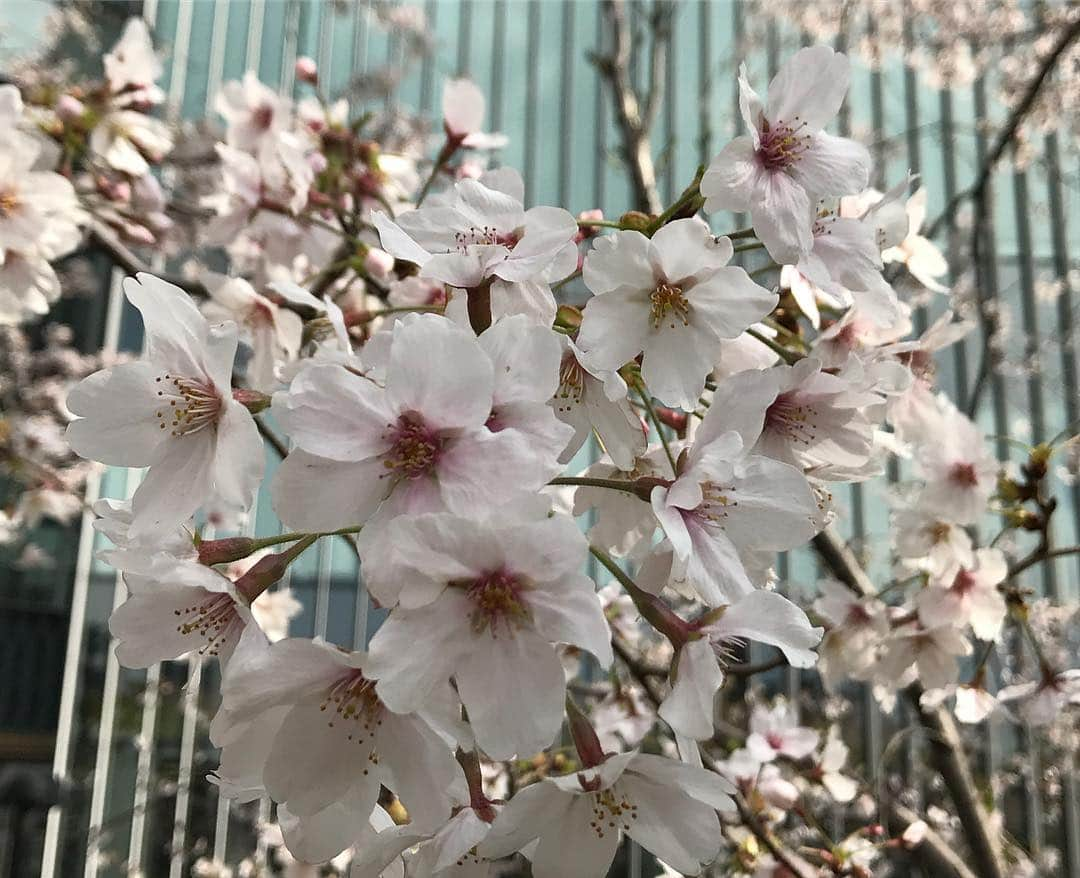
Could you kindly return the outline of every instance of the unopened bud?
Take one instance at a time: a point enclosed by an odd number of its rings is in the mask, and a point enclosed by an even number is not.
[[[214,540],[207,540],[200,543],[198,547],[198,559],[201,564],[208,566],[233,562],[248,557],[256,548],[254,539],[246,537],[233,537]]]
[[[237,388],[233,390],[233,399],[249,410],[252,414],[256,414],[270,407],[272,399],[270,395],[248,388]]]
[[[386,278],[394,268],[395,261],[394,257],[382,249],[370,247],[365,255],[363,264],[366,272],[378,278]]]
[[[308,83],[312,85],[316,85],[318,81],[318,71],[316,62],[312,58],[305,56],[300,56],[295,63],[295,73],[297,80]]]
[[[652,222],[652,217],[639,211],[629,211],[621,216],[619,220],[620,228],[645,232],[650,226]]]
[[[568,695],[566,701],[566,711],[569,729],[578,754],[584,767],[591,768],[601,764],[604,760],[604,753],[597,734],[590,721]]]
[[[555,325],[567,329],[575,330],[580,327],[583,317],[581,310],[575,306],[569,305],[560,305],[557,311],[555,321]]]
[[[85,112],[85,106],[81,101],[69,94],[64,94],[56,101],[55,110],[58,117],[66,122],[74,122],[80,120],[83,116]]]

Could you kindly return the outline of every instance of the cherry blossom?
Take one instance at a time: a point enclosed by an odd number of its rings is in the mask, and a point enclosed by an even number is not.
[[[495,759],[527,755],[551,745],[561,723],[565,684],[562,666],[552,643],[567,643],[590,651],[606,667],[612,662],[610,637],[592,582],[580,572],[586,554],[584,537],[570,518],[548,516],[543,502],[520,507],[497,508],[482,519],[470,520],[443,513],[396,521],[386,537],[394,544],[394,561],[376,568],[371,591],[385,603],[397,588],[399,603],[371,641],[371,671],[378,679],[378,696],[394,710],[407,711],[419,708],[432,690],[453,676],[480,746]]]
[[[780,756],[795,760],[804,759],[815,751],[820,741],[820,735],[816,730],[799,725],[797,717],[791,705],[780,700],[771,710],[756,706],[750,717],[750,733],[747,739],[747,747],[751,755],[763,763],[772,761]]]
[[[496,149],[507,144],[507,138],[500,134],[489,134],[482,131],[486,109],[486,103],[482,90],[468,79],[449,79],[444,83],[442,99],[443,122],[449,141],[468,148],[479,149]]]
[[[534,839],[540,840],[530,857],[535,878],[601,878],[606,874],[623,833],[680,872],[694,874],[718,855],[721,828],[715,810],[731,811],[731,785],[714,773],[670,759],[633,751],[608,757],[599,765],[570,775],[546,779],[518,792],[500,813],[478,852],[493,859],[521,849]],[[670,814],[679,814],[681,819],[671,822]]]
[[[793,264],[812,249],[812,214],[820,197],[853,194],[867,186],[871,158],[863,145],[824,133],[823,128],[837,115],[848,88],[850,64],[845,56],[821,45],[800,49],[783,66],[769,85],[767,104],[763,104],[749,84],[744,68],[740,73],[740,109],[751,135],[736,138],[711,162],[701,182],[701,192],[706,198],[705,211],[750,211],[756,233],[779,264]]]
[[[124,293],[144,318],[146,357],[136,362],[119,364],[88,377],[70,392],[66,404],[77,418],[68,426],[67,440],[79,455],[111,465],[150,467],[133,497],[134,534],[169,529],[183,522],[203,504],[212,503],[227,509],[248,510],[265,466],[263,446],[251,415],[231,394],[231,372],[237,344],[236,324],[210,325],[183,291],[153,276],[144,273],[124,281]]]
[[[951,569],[941,578],[932,578],[930,585],[919,593],[917,600],[919,619],[927,626],[947,621],[961,627],[969,623],[975,635],[984,641],[996,639],[1006,616],[1006,603],[996,587],[1008,576],[1008,566],[1004,555],[996,549],[981,549],[975,552],[971,562]]]
[[[714,237],[706,224],[694,218],[669,222],[650,238],[637,231],[622,231],[598,239],[584,261],[584,280],[595,296],[587,303],[577,343],[597,368],[615,370],[642,353],[642,376],[651,393],[669,406],[693,409],[704,388],[705,378],[719,358],[724,340],[734,339],[775,307],[776,296],[755,284],[742,268],[727,265],[734,251],[728,239]]]

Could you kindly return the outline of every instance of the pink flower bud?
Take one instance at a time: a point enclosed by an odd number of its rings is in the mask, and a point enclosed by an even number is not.
[[[477,179],[485,172],[485,167],[479,162],[467,159],[458,166],[456,173],[457,179]]]
[[[315,174],[319,174],[326,170],[328,163],[327,157],[320,152],[312,152],[307,158],[307,162]]]
[[[295,68],[295,73],[296,77],[299,81],[308,83],[312,85],[316,85],[318,80],[318,74],[316,62],[311,58],[306,56],[302,56],[296,59]]]
[[[55,106],[55,110],[59,118],[67,122],[71,122],[79,120],[83,115],[85,111],[85,107],[83,103],[76,98],[67,94],[63,94],[58,100]]]
[[[392,271],[395,263],[394,257],[382,250],[377,248],[370,248],[367,253],[364,260],[364,267],[367,272],[372,275],[380,278],[385,277]]]

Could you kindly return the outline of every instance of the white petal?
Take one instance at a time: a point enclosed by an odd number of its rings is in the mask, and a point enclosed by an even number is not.
[[[273,508],[284,524],[300,530],[325,531],[364,524],[371,516],[393,484],[385,476],[385,469],[378,460],[350,463],[327,460],[297,449],[290,453],[277,469],[272,486]]]
[[[712,862],[718,855],[721,843],[720,822],[713,808],[688,797],[679,788],[627,773],[623,782],[630,798],[638,807],[638,818],[630,821],[627,834],[647,850],[682,873],[694,875],[701,871],[702,864]]]
[[[535,878],[603,878],[607,873],[618,846],[620,835],[619,829],[605,826],[595,831],[589,824],[594,819],[591,801],[586,796],[578,796],[557,825],[549,827],[540,837],[540,842],[532,858],[532,872]]]
[[[659,708],[658,714],[678,733],[697,740],[711,738],[713,734],[713,710],[715,694],[722,684],[724,677],[708,640],[700,639],[686,644],[679,653],[672,689]]]
[[[805,123],[810,132],[818,131],[836,116],[847,92],[850,74],[850,64],[846,56],[825,45],[802,47],[784,63],[769,85],[766,117],[773,123],[783,122],[793,127],[799,123]]]
[[[649,239],[639,232],[620,230],[611,235],[606,235],[596,239],[591,250],[586,255],[583,266],[583,277],[587,287],[597,295],[623,287],[639,289],[651,288],[655,282],[653,267],[651,263]]]
[[[821,640],[824,629],[812,627],[804,611],[782,595],[757,589],[726,609],[722,617],[708,629],[710,633],[721,638],[742,637],[773,645],[780,649],[793,667],[803,668],[814,666],[818,657],[812,650]]]

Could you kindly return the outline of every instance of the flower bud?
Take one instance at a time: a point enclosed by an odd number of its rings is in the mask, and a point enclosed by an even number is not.
[[[198,559],[201,564],[208,566],[233,562],[248,557],[255,549],[255,542],[252,538],[244,537],[233,537],[221,539],[202,541],[198,547]]]
[[[66,122],[75,122],[81,119],[85,111],[85,106],[81,101],[69,94],[64,94],[56,101],[55,110],[59,118]]]
[[[378,278],[383,278],[389,275],[393,268],[395,263],[394,257],[385,251],[378,248],[373,247],[368,249],[363,262],[364,268],[366,272]]]
[[[300,56],[295,63],[295,73],[297,80],[308,83],[312,85],[316,85],[318,81],[318,74],[316,62],[312,58],[305,56]]]

